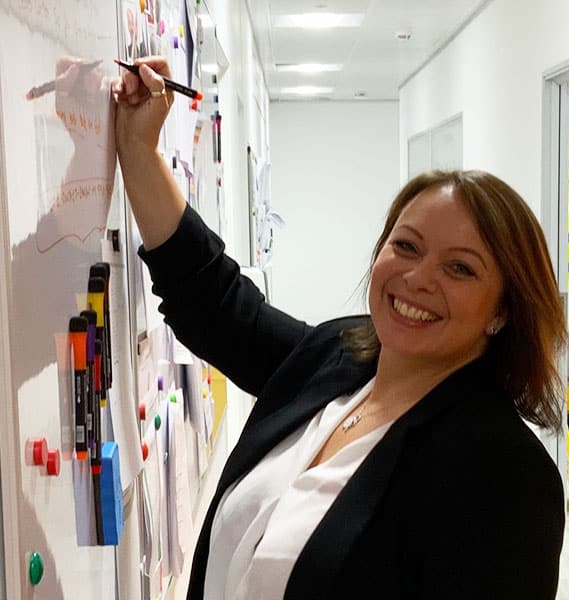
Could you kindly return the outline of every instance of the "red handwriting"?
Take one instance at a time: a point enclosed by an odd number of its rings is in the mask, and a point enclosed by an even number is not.
[[[52,204],[53,208],[58,208],[64,205],[73,203],[84,200],[101,200],[108,201],[111,197],[113,189],[113,182],[106,183],[78,184],[71,187],[66,186],[58,191],[53,199]]]
[[[80,128],[86,131],[94,131],[98,136],[101,132],[101,121],[100,116],[93,117],[83,112],[78,114],[74,111],[57,111],[57,115],[66,126],[68,125],[74,127],[78,124]]]

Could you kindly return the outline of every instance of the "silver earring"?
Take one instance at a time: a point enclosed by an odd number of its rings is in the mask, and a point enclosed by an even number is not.
[[[489,336],[493,336],[497,334],[498,330],[497,327],[493,326],[489,326],[486,330],[486,334]]]

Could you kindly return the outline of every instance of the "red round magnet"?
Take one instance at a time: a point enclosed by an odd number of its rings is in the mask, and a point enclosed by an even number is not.
[[[61,462],[59,449],[53,449],[48,451],[47,464],[47,474],[51,476],[59,476],[60,472],[60,466]]]
[[[48,457],[48,447],[47,442],[45,438],[41,438],[33,440],[33,464],[36,465],[41,466],[45,465]]]

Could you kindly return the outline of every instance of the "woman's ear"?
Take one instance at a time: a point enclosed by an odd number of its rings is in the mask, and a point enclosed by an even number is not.
[[[486,329],[485,332],[488,336],[494,336],[503,328],[507,321],[507,317],[504,312],[504,314],[496,315]]]

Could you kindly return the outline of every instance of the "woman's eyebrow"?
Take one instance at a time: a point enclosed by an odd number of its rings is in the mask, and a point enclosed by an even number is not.
[[[473,248],[460,246],[459,246],[449,248],[450,251],[454,251],[465,252],[471,254],[477,258],[482,264],[487,271],[488,267],[484,259],[480,253]],[[424,240],[422,234],[416,229],[412,226],[407,224],[401,224],[397,226],[397,229],[404,228],[410,231],[420,239]]]

